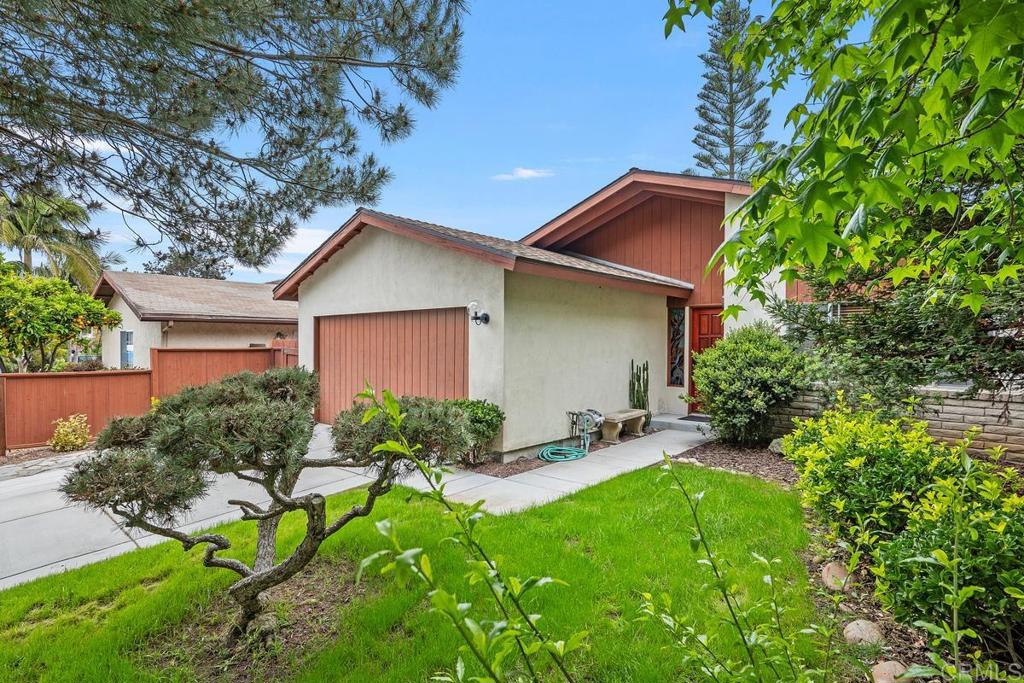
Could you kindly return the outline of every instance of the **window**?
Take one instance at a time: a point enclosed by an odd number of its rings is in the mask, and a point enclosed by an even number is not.
[[[668,309],[668,357],[669,369],[668,384],[671,386],[684,387],[686,378],[685,367],[686,336],[685,332],[686,318],[686,309],[673,307]]]
[[[134,354],[133,331],[123,330],[120,333],[120,364],[121,368],[130,368],[134,366]]]

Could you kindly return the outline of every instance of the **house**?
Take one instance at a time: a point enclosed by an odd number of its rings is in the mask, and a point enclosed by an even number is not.
[[[108,271],[103,273],[93,290],[93,295],[121,314],[122,322],[118,329],[102,331],[102,362],[109,367],[149,368],[151,348],[240,348],[269,345],[272,339],[294,337],[297,329],[298,306],[293,302],[273,299],[273,284],[246,283],[158,274]]]
[[[747,183],[633,169],[516,242],[361,208],[273,290],[276,299],[298,301],[299,363],[320,372],[322,398],[319,419],[329,422],[367,382],[400,394],[482,398],[501,405],[508,417],[497,447],[508,455],[568,436],[566,411],[593,408],[607,412],[627,407],[630,360],[650,362],[650,405],[655,412],[686,414],[691,353],[711,345],[725,333],[719,313],[733,302],[748,305],[741,319],[724,325],[744,324],[764,315],[762,308],[726,290],[722,271],[705,272],[707,262],[724,238],[723,219],[751,192]]]

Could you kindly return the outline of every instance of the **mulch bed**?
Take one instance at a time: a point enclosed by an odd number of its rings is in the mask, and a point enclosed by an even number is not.
[[[252,683],[287,679],[305,657],[316,653],[336,638],[339,624],[338,609],[366,592],[365,584],[356,585],[353,580],[356,569],[351,562],[334,558],[318,557],[296,576],[265,593],[270,602],[267,611],[277,615],[282,625],[270,644],[247,651],[242,643],[229,651],[225,644],[228,631],[237,614],[236,604],[221,591],[211,603],[148,642],[140,654],[145,665],[159,672],[174,668],[184,669],[192,680],[206,681],[215,680],[230,683]]]
[[[750,474],[766,480],[790,486],[796,483],[798,478],[794,466],[782,456],[773,453],[762,447],[744,447],[730,446],[717,441],[711,441],[673,456],[677,460],[693,459],[705,466]]]
[[[874,592],[874,576],[862,565],[848,580],[848,585],[840,605],[838,618],[843,625],[858,619],[870,620],[880,627],[885,640],[876,661],[895,660],[907,665],[914,663],[927,664],[928,642],[927,634],[911,626],[898,623],[882,609]],[[812,581],[816,586],[823,586],[821,571],[824,565],[833,560],[845,564],[847,557],[828,557],[825,550],[819,547],[820,554],[809,553],[805,558]],[[824,593],[815,591],[812,596],[822,613],[831,613],[834,608],[831,602]],[[815,529],[816,538],[822,538],[823,530]],[[837,636],[842,639],[841,631]]]
[[[533,457],[522,457],[514,461],[506,463],[491,461],[463,468],[469,471],[499,478],[506,478],[536,469],[550,463],[541,460],[534,455]],[[592,453],[614,445],[603,442],[598,438],[593,438],[588,453]],[[642,437],[623,434],[620,438],[621,442],[625,443]],[[660,431],[656,429],[649,429],[644,436]]]

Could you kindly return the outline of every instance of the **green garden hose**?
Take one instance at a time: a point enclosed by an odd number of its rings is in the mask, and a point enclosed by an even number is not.
[[[586,413],[580,413],[580,432],[581,436],[580,447],[560,446],[549,445],[540,450],[538,455],[539,459],[549,462],[561,462],[577,460],[586,456],[589,450],[590,442],[590,430],[593,424],[592,417]]]

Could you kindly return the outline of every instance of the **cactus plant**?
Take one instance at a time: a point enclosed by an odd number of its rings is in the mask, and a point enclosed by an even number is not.
[[[629,395],[630,407],[636,409],[642,409],[646,411],[646,416],[644,424],[644,430],[650,426],[652,418],[652,414],[649,408],[649,361],[644,361],[642,365],[631,360],[630,378],[629,387]]]

